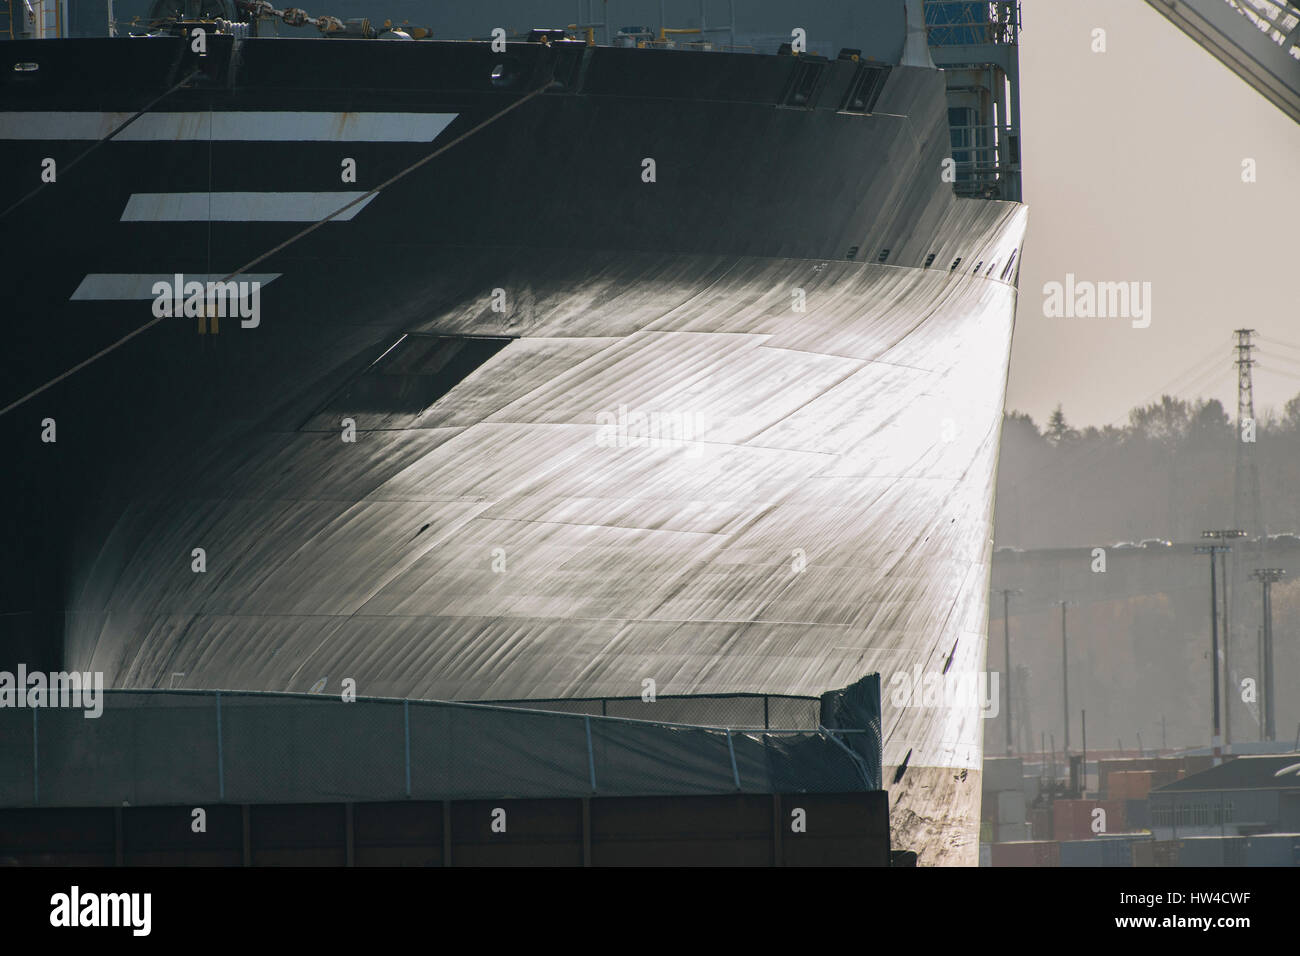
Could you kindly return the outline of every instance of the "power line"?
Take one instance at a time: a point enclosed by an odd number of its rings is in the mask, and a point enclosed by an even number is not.
[[[1222,341],[1214,346],[1210,353],[1172,378],[1168,383],[1150,394],[1135,407],[1144,407],[1166,394],[1178,391],[1185,391],[1189,385],[1199,381],[1212,372],[1226,372],[1230,364],[1224,360]],[[1200,368],[1206,366],[1205,370]]]
[[[1296,351],[1300,351],[1300,344],[1295,344],[1279,339],[1277,339],[1272,336],[1258,333],[1261,340],[1267,343],[1279,345],[1292,349]]]
[[[1253,354],[1258,347],[1254,343],[1255,329],[1235,329],[1237,358],[1234,363],[1238,371],[1237,406],[1237,433],[1235,437],[1234,500],[1234,521],[1238,527],[1253,533],[1259,533],[1262,523],[1258,470],[1254,454],[1254,441],[1244,441],[1243,430],[1248,420],[1254,428],[1255,414],[1252,369],[1258,364]]]
[[[1198,398],[1216,382],[1218,376],[1226,376],[1230,373],[1226,362],[1222,367],[1214,368],[1187,382],[1180,390],[1184,394],[1193,396]]]
[[[1275,360],[1282,363],[1287,363],[1300,369],[1300,357],[1294,357],[1281,353],[1274,352],[1270,350],[1263,353],[1270,361]]]
[[[1261,364],[1257,362],[1255,366],[1259,370],[1268,372],[1274,374],[1282,375],[1293,379],[1300,380],[1300,374],[1298,374],[1269,366]]]

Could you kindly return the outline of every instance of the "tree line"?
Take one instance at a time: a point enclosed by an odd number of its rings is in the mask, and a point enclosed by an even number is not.
[[[1186,541],[1197,539],[1204,528],[1241,526],[1251,534],[1300,531],[1300,394],[1286,402],[1280,413],[1270,410],[1257,417],[1252,442],[1242,442],[1235,422],[1218,399],[1183,400],[1165,394],[1159,401],[1130,410],[1127,425],[1074,428],[1059,405],[1040,429],[1031,416],[1014,410],[1004,413],[995,513],[995,540],[998,545],[1031,548],[1092,546],[1152,538]],[[1245,464],[1253,460],[1259,487],[1259,518],[1253,521],[1248,506],[1239,513],[1234,500],[1239,447]],[[1243,470],[1243,487],[1250,487],[1249,470]]]

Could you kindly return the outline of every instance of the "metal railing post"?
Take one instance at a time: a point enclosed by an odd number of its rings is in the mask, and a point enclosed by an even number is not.
[[[594,795],[597,791],[597,785],[594,758],[594,751],[592,743],[591,722],[589,716],[584,716],[589,764],[590,782],[591,790]]]
[[[222,715],[221,704],[221,691],[215,691],[216,711],[217,749],[217,766],[219,786],[219,799],[224,801],[225,797],[224,776],[223,745]]]
[[[729,727],[726,731],[727,742],[729,751],[733,777],[737,791],[741,791],[742,788],[739,776],[731,729]]]
[[[411,778],[411,742],[410,731],[409,700],[403,700],[404,722],[405,776],[405,793],[408,798],[412,795]]]

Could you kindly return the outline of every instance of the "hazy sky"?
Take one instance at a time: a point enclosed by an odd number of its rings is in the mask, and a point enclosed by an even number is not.
[[[1300,345],[1300,127],[1141,0],[1023,0],[1025,28],[1021,40],[1024,196],[1031,209],[1006,407],[1030,413],[1040,425],[1059,401],[1071,425],[1121,424],[1130,408],[1168,391],[1181,397],[1214,396],[1235,412],[1236,382],[1231,353],[1232,328],[1245,327]],[[1045,318],[1043,285],[1063,281],[1069,272],[1080,280],[1151,282],[1152,322],[1143,330],[1120,318]],[[1256,413],[1300,393],[1300,349],[1272,348],[1263,340],[1255,377]],[[1242,183],[1242,159],[1256,159],[1258,182]],[[1091,52],[1093,28],[1106,29],[1107,53]]]

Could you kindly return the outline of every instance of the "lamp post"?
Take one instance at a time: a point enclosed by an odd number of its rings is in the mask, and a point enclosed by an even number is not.
[[[1231,702],[1230,685],[1232,681],[1231,668],[1231,636],[1229,614],[1229,580],[1226,567],[1226,554],[1231,550],[1225,546],[1220,553],[1219,574],[1221,579],[1222,609],[1222,632],[1223,682],[1224,694],[1222,710],[1223,730],[1223,743],[1227,750],[1231,751],[1232,736],[1231,721]],[[1204,530],[1201,537],[1217,540],[1221,542],[1227,539],[1246,537],[1246,532],[1238,529]]]
[[[1285,574],[1285,570],[1273,568],[1262,568],[1253,570],[1251,576],[1262,583],[1262,606],[1263,628],[1262,645],[1263,655],[1261,678],[1263,697],[1261,704],[1261,725],[1263,740],[1275,740],[1273,673],[1272,619],[1270,586]]]
[[[1232,549],[1221,543],[1195,547],[1196,553],[1205,553],[1210,555],[1211,640],[1212,704],[1213,711],[1211,743],[1215,765],[1221,763],[1223,740],[1221,734],[1220,713],[1218,620],[1216,570],[1215,555],[1228,553]],[[1236,530],[1211,530],[1202,532],[1202,537],[1219,540],[1243,536],[1244,532]],[[1228,639],[1225,632],[1225,644]]]
[[[1012,669],[1010,654],[1009,629],[1009,596],[1022,594],[1021,589],[1010,589],[1004,588],[1000,590],[1003,597],[1004,613],[1004,657],[1006,673],[1004,682],[1005,686],[1005,741],[1006,755],[1011,756],[1013,752],[1011,677]]]
[[[1063,757],[1068,767],[1069,744],[1069,722],[1068,673],[1068,658],[1066,620],[1066,607],[1073,602],[1060,599],[1061,615],[1062,664],[1063,684],[1062,688],[1063,698],[1064,731],[1063,748]]]

